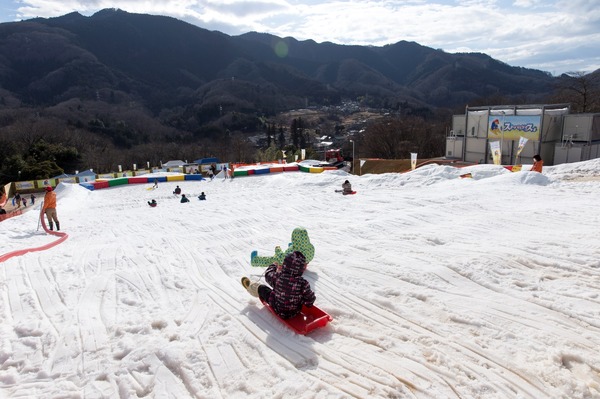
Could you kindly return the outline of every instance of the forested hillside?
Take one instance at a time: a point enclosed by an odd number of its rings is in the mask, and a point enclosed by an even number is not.
[[[257,135],[267,136],[274,128],[288,135],[291,122],[280,117],[284,111],[309,107],[323,110],[323,117],[302,127],[305,134],[347,134],[344,118],[350,111],[341,104],[350,102],[395,118],[419,118],[422,131],[431,131],[435,141],[442,139],[453,112],[462,113],[466,104],[487,103],[530,103],[581,98],[578,80],[553,77],[546,72],[509,66],[484,54],[452,54],[404,41],[382,47],[341,45],[252,33],[234,37],[208,30],[168,17],[128,13],[120,10],[107,9],[88,17],[73,13],[61,17],[0,24],[0,178],[3,182],[26,178],[40,178],[60,170],[72,172],[76,169],[95,167],[99,172],[114,168],[115,164],[216,156],[232,161],[251,161],[257,158]],[[587,84],[597,80],[597,74],[579,76]],[[589,103],[588,112],[597,106]],[[294,145],[283,141],[278,146]]]

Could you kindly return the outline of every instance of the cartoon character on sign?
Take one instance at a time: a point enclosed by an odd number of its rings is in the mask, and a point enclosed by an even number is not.
[[[501,132],[500,127],[500,121],[497,119],[496,119],[491,122],[490,131],[494,134],[498,136]]]

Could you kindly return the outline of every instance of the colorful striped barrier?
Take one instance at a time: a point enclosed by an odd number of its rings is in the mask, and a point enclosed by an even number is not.
[[[200,174],[192,174],[188,175],[185,175],[185,181],[196,181],[207,180]]]
[[[146,177],[127,177],[128,181],[127,184],[135,184],[148,183],[148,178]]]
[[[189,180],[194,181],[207,180],[200,174],[193,174],[189,175],[166,176],[156,177],[122,177],[113,179],[103,180],[92,182],[79,183],[79,185],[91,191],[97,190],[99,189],[112,187],[129,184],[143,184],[154,183],[155,179],[159,182],[178,181],[187,181]]]
[[[87,183],[80,183],[79,185],[91,191],[94,191],[95,188],[93,183],[85,182]]]
[[[112,179],[102,180],[91,182],[78,183],[90,191],[128,184],[143,184],[154,183],[155,180],[159,182],[189,181],[187,180],[197,181],[206,180],[206,178],[200,174],[190,174],[186,175],[165,176],[157,177],[145,177],[141,176],[133,177],[120,177]],[[310,173],[321,173],[325,170],[338,170],[334,167],[308,167],[297,165],[286,165],[267,167],[265,166],[255,165],[259,168],[253,169],[234,169],[233,173],[233,177],[242,176],[261,175],[273,173],[279,173],[295,171],[300,171]]]
[[[322,173],[325,169],[322,167],[311,167],[313,166],[307,167],[308,166],[299,165],[299,170],[303,172],[312,173]]]
[[[109,187],[113,187],[123,185],[125,185],[129,183],[129,178],[125,177],[120,177],[122,178],[119,178],[108,180],[108,183]]]
[[[338,170],[338,168],[334,166],[327,166],[323,167],[319,166],[290,165],[286,165],[266,167],[261,167],[261,164],[254,165],[245,165],[241,167],[254,166],[254,169],[234,169],[234,173],[233,176],[242,176],[261,175],[271,173],[278,173],[294,171],[299,171],[307,173],[321,173],[326,170]]]

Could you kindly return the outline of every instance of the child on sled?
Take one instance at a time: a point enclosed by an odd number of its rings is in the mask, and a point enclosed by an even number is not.
[[[282,266],[275,263],[271,264],[267,269],[265,273],[265,280],[271,287],[257,283],[251,283],[247,277],[242,278],[242,283],[251,295],[260,298],[262,302],[268,303],[277,314],[283,319],[288,319],[293,317],[301,311],[303,305],[310,307],[314,304],[316,298],[314,292],[311,290],[310,283],[301,276],[306,268],[306,259],[302,253],[298,251],[294,251],[287,255],[284,260]]]

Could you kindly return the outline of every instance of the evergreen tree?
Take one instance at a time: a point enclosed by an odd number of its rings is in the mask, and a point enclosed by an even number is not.
[[[285,139],[284,130],[282,126],[280,126],[279,129],[279,133],[278,140],[279,148],[282,149],[285,145]]]
[[[272,140],[272,136],[274,136],[275,130],[275,128],[273,124],[267,124],[266,129],[267,148],[269,148],[271,146]]]
[[[293,147],[297,147],[298,145],[298,129],[299,131],[298,125],[298,121],[295,117],[292,121],[290,128],[290,133]]]
[[[302,119],[303,118],[293,118],[290,130],[291,134],[292,144],[294,147],[298,148],[302,139],[303,133],[304,135],[304,123]]]
[[[306,148],[307,141],[308,135],[308,133],[304,133],[304,132],[300,134],[299,148]]]

